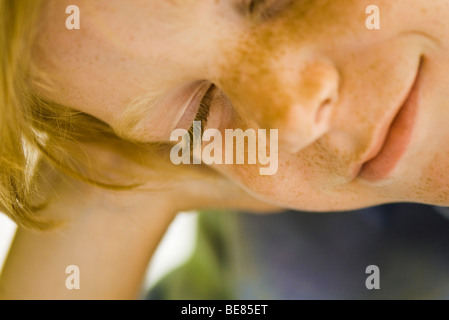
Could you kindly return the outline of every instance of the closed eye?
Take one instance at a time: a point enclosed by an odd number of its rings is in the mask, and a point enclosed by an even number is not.
[[[207,122],[209,115],[211,103],[212,103],[213,93],[215,89],[215,85],[210,85],[212,86],[208,89],[200,103],[200,105],[196,115],[194,121],[200,121],[201,123],[201,130],[203,134],[203,132],[207,124]],[[192,136],[193,134],[193,123],[189,130],[189,134]]]
[[[247,11],[249,16],[258,20],[263,21],[269,20],[279,15],[289,7],[295,0],[250,0],[249,4],[247,4]]]
[[[258,11],[256,10],[259,8],[267,1],[265,0],[251,0],[250,5],[249,3],[248,10],[249,14],[253,14]]]

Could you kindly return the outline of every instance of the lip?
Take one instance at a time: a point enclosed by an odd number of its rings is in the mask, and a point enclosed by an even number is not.
[[[390,126],[381,132],[368,153],[367,159],[363,164],[358,174],[359,177],[370,182],[376,182],[386,179],[396,166],[409,146],[415,123],[419,100],[420,78],[423,63],[423,59],[421,59],[413,84],[406,99],[392,120]]]

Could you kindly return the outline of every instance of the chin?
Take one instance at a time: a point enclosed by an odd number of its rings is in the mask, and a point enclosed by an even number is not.
[[[271,189],[269,193],[255,192],[253,189],[248,191],[255,197],[260,200],[275,206],[291,210],[313,212],[334,212],[349,211],[361,209],[368,207],[395,202],[393,200],[377,196],[374,192],[362,193],[364,194],[354,192],[349,190],[329,192],[316,191],[304,192],[287,192],[287,187],[285,192],[281,192],[273,193]]]

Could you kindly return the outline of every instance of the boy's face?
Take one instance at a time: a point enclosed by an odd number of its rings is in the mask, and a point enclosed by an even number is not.
[[[56,93],[49,93],[47,98],[93,115],[114,127],[119,127],[125,110],[137,98],[144,98],[147,103],[140,105],[142,118],[132,136],[142,141],[168,141],[170,132],[182,124],[192,124],[195,114],[187,102],[204,88],[200,79],[216,84],[208,122],[208,128],[279,129],[279,169],[273,176],[260,176],[258,165],[216,165],[215,169],[233,180],[258,198],[281,206],[310,210],[341,210],[394,201],[407,201],[449,205],[449,23],[449,3],[445,0],[271,0],[261,1],[237,0],[86,0],[74,1],[48,0],[48,5],[41,22],[36,56],[41,66],[55,77]],[[81,30],[67,30],[65,26],[67,5],[78,5],[81,12]],[[368,30],[366,7],[376,4],[380,10],[380,30]]]

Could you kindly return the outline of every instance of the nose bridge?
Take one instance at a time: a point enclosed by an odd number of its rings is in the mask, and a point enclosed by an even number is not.
[[[289,46],[278,46],[267,54],[263,51],[254,51],[261,54],[243,54],[233,61],[237,62],[224,70],[223,77],[219,79],[218,83],[233,103],[242,119],[244,119],[263,129],[278,129],[279,147],[289,152],[294,153],[308,146],[327,132],[331,126],[330,118],[337,104],[340,78],[337,67],[325,57],[314,53]]]
[[[289,55],[281,59],[277,60],[274,64],[273,71],[278,73],[277,77],[282,85],[282,94],[289,97],[284,104],[275,106],[276,108],[280,108],[280,118],[265,119],[270,122],[269,126],[279,130],[279,139],[280,147],[292,153],[296,152],[309,145],[326,133],[330,127],[330,118],[338,97],[339,74],[335,66],[327,60],[322,58],[303,58],[296,56]]]

